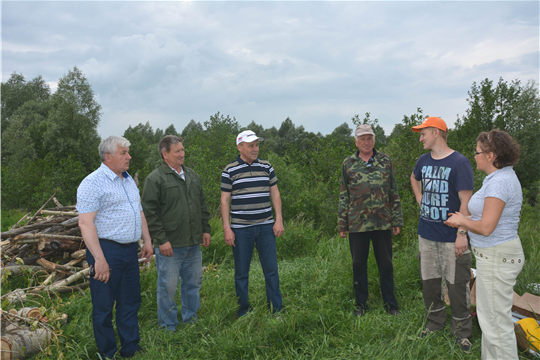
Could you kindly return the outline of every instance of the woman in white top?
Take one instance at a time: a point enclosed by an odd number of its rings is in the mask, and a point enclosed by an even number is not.
[[[478,136],[475,157],[477,168],[487,174],[480,190],[473,195],[468,204],[468,208],[471,215],[469,219],[456,211],[445,223],[453,227],[463,226],[468,230],[472,249],[476,259],[477,271],[477,311],[479,323],[482,330],[482,359],[518,359],[517,345],[511,314],[511,309],[513,302],[513,287],[524,264],[524,256],[520,240],[517,233],[523,196],[520,183],[512,167],[518,163],[521,151],[520,147],[508,133],[498,130],[483,132]]]

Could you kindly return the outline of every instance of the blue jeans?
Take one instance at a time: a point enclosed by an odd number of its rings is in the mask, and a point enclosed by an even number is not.
[[[92,315],[94,335],[99,354],[104,358],[114,358],[117,346],[112,321],[114,304],[116,301],[116,324],[121,345],[120,356],[129,356],[141,349],[139,345],[140,340],[137,314],[141,304],[140,278],[137,254],[139,246],[137,242],[125,245],[110,241],[101,240],[100,244],[105,257],[111,271],[110,280],[106,283],[90,278],[90,285],[93,308]],[[90,265],[96,263],[92,255],[87,249],[87,261]]]
[[[279,280],[276,247],[276,241],[273,229],[273,224],[266,224],[264,225],[256,225],[244,228],[236,229],[232,229],[235,235],[235,245],[237,246],[232,247],[235,263],[235,281],[236,293],[239,304],[238,317],[242,316],[250,310],[250,305],[248,299],[249,275],[250,265],[254,247],[256,247],[265,278],[267,301],[269,308],[274,312],[279,312],[282,308],[282,298],[279,286]]]
[[[160,328],[165,328],[174,332],[179,323],[177,318],[178,310],[175,300],[175,296],[177,291],[179,280],[181,277],[181,315],[183,323],[188,323],[197,320],[197,312],[200,307],[200,303],[199,290],[202,284],[202,253],[199,245],[195,245],[184,247],[173,247],[173,257],[167,257],[162,255],[158,247],[155,247],[157,274],[158,272],[157,293],[158,315],[158,323]]]

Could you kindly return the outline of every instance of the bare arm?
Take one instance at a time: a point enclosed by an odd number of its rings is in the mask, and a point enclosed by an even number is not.
[[[279,189],[277,185],[275,185],[270,187],[270,194],[273,207],[275,211],[276,216],[275,223],[273,229],[276,237],[280,237],[284,234],[284,229],[282,213],[282,206]]]
[[[462,190],[458,192],[458,195],[461,203],[460,208],[460,213],[464,214],[465,216],[469,216],[470,214],[468,210],[468,202],[472,196],[473,190]],[[459,232],[456,236],[455,247],[455,253],[456,257],[461,257],[464,252],[468,250],[468,240],[466,235],[460,235]],[[467,230],[463,227],[458,227],[458,230],[462,229]]]
[[[142,238],[144,241],[144,243],[141,256],[142,258],[146,258],[145,263],[151,260],[153,253],[153,248],[151,238],[149,232],[146,218],[143,211],[141,211],[142,229]]]
[[[418,180],[416,180],[414,173],[412,173],[410,178],[411,184],[412,189],[414,193],[416,201],[417,201],[418,205],[421,205],[422,195],[422,182]]]
[[[109,267],[99,242],[97,231],[94,222],[98,211],[95,212],[79,214],[79,225],[83,239],[87,248],[95,259],[95,265],[94,263],[95,273],[94,279],[107,283],[109,279]]]
[[[505,203],[503,200],[493,197],[485,198],[481,220],[472,220],[466,217],[465,215],[460,213],[450,214],[451,217],[445,222],[448,226],[456,227],[461,226],[474,233],[485,236],[489,236],[495,229],[500,219]]]
[[[231,193],[229,192],[221,191],[221,203],[220,210],[221,214],[224,233],[224,240],[226,244],[231,246],[235,246],[235,237],[234,233],[231,229],[230,224],[230,217],[229,213],[230,209],[230,205]]]

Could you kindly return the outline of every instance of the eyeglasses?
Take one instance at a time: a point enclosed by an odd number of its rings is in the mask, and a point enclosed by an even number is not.
[[[474,151],[475,156],[480,155],[478,154],[482,154],[485,152],[479,152],[475,150]]]

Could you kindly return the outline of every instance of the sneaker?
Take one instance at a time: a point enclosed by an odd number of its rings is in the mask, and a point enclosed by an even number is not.
[[[401,313],[396,309],[387,309],[386,311],[389,315],[396,316],[401,315]]]
[[[357,316],[362,317],[365,313],[365,309],[363,307],[359,306],[355,312],[354,310],[354,315]]]
[[[431,329],[425,328],[422,332],[418,337],[420,338],[424,338],[429,335],[427,334],[432,334],[434,331],[429,330]]]
[[[467,353],[468,352],[471,350],[472,345],[469,339],[467,338],[458,338],[456,341],[456,343],[460,346],[461,350]]]

